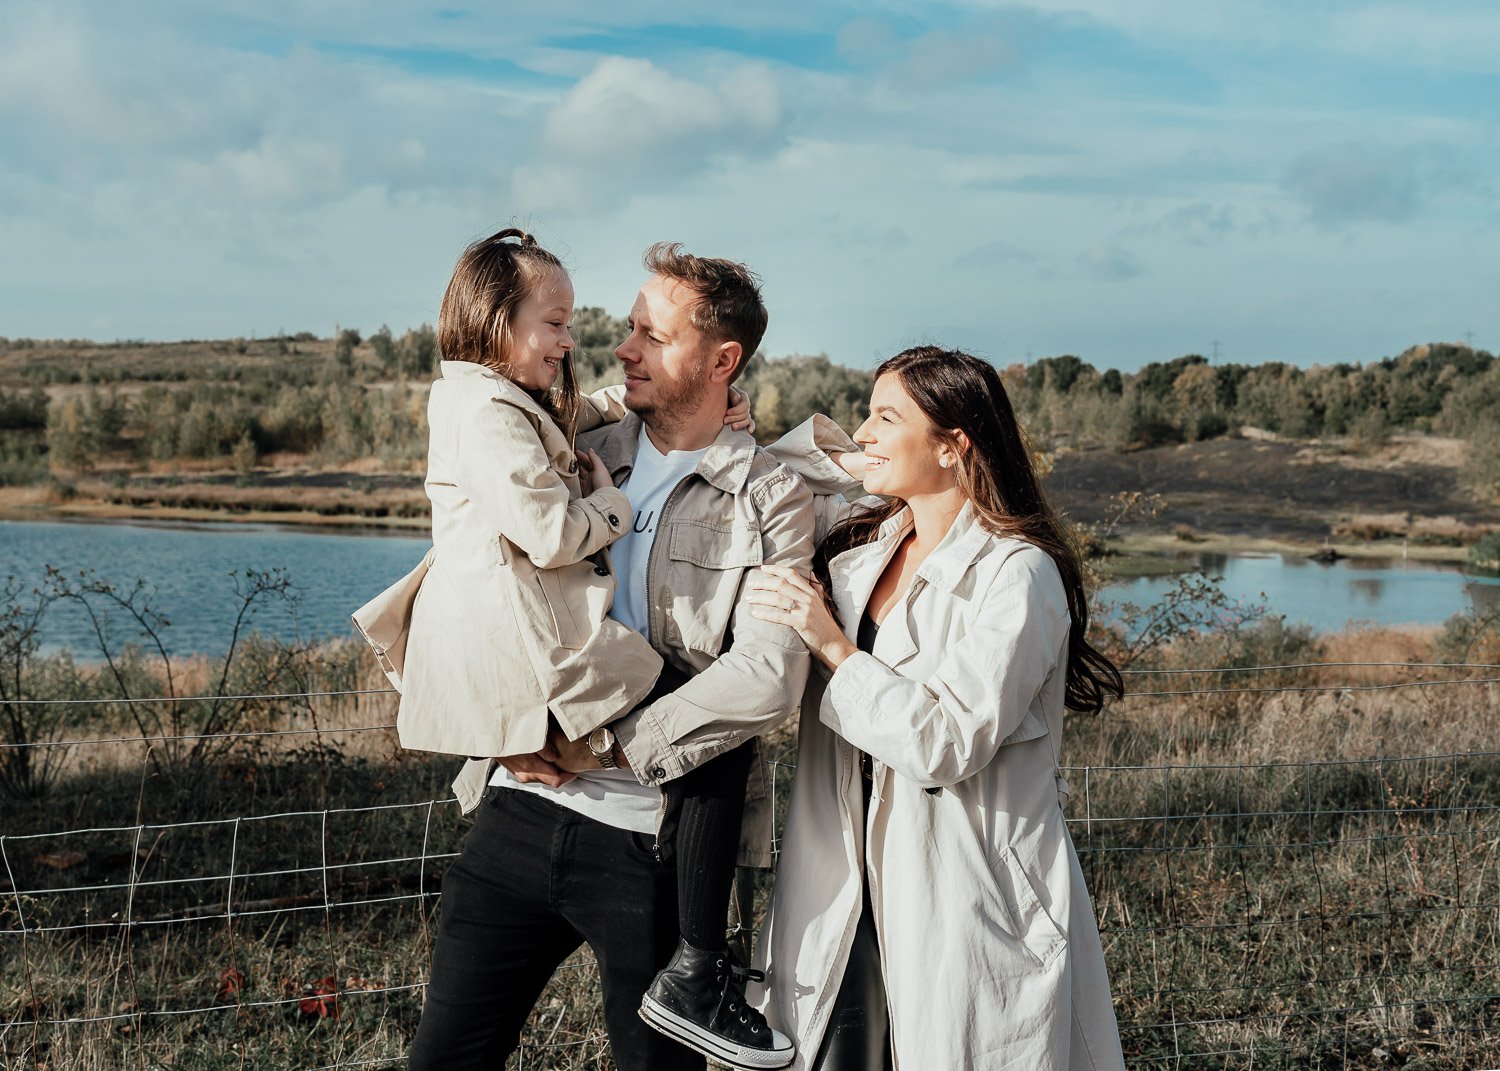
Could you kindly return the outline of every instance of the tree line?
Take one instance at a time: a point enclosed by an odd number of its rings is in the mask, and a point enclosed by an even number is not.
[[[368,336],[342,327],[329,340],[303,334],[155,347],[142,344],[51,343],[0,339],[0,361],[22,357],[20,378],[34,385],[0,387],[0,482],[32,482],[49,469],[79,471],[110,463],[217,458],[246,470],[271,454],[300,454],[330,464],[365,458],[398,465],[419,460],[425,450],[425,394],[440,356],[432,327],[425,325],[397,336],[384,326]],[[1469,441],[1465,480],[1486,498],[1500,496],[1500,362],[1490,352],[1438,342],[1368,363],[1299,367],[1283,363],[1214,364],[1197,354],[1147,364],[1134,373],[1097,368],[1072,354],[1002,367],[1014,406],[1036,444],[1133,449],[1242,433],[1298,438],[1341,438],[1360,448],[1378,446],[1394,432],[1434,433]],[[740,382],[752,395],[759,436],[771,439],[819,411],[851,429],[863,419],[873,373],[835,363],[825,354],[769,358],[757,353]],[[626,322],[590,306],[574,315],[575,367],[584,390],[620,381],[613,350],[628,333]]]
[[[1297,439],[1346,439],[1354,448],[1376,448],[1397,432],[1435,433],[1468,441],[1463,479],[1485,498],[1500,499],[1500,361],[1491,353],[1461,345],[1439,343],[1414,346],[1398,356],[1360,364],[1341,363],[1303,368],[1279,362],[1211,365],[1201,354],[1147,364],[1134,374],[1098,369],[1074,356],[1065,355],[1007,368],[1004,378],[1021,418],[1036,440],[1129,449],[1201,440],[1229,434],[1261,434]]]

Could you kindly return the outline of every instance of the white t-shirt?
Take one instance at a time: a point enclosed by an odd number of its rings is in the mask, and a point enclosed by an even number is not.
[[[634,516],[632,529],[610,546],[611,555],[618,581],[610,616],[649,638],[649,606],[646,587],[648,564],[655,538],[657,522],[671,493],[698,465],[708,450],[659,452],[641,426],[634,467],[621,489],[628,495]],[[606,824],[644,834],[655,833],[662,796],[659,788],[641,785],[629,770],[606,770],[584,773],[560,788],[518,781],[502,766],[497,766],[491,784],[530,791]]]
[[[697,468],[708,450],[660,452],[651,441],[643,425],[639,436],[634,467],[623,487],[634,513],[632,529],[611,545],[610,552],[619,580],[610,616],[649,639],[649,607],[646,587],[648,564],[654,542],[657,522],[671,494],[683,479]]]

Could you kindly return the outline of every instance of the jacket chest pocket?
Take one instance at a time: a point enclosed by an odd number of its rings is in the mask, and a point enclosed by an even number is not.
[[[720,654],[745,573],[763,563],[764,555],[759,530],[748,526],[720,525],[698,522],[678,522],[671,526],[668,547],[670,563],[667,590],[662,593],[668,618],[686,648],[715,656]]]

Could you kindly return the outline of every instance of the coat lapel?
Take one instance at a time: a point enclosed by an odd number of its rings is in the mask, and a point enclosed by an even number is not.
[[[893,670],[917,655],[919,648],[911,628],[910,607],[930,583],[950,597],[990,536],[979,521],[971,504],[967,504],[939,545],[919,569],[904,597],[882,623],[875,646],[880,660]],[[830,572],[835,584],[836,599],[848,638],[854,640],[876,583],[911,525],[910,510],[903,510],[885,523],[875,541],[841,555],[830,564]]]
[[[869,543],[845,552],[830,562],[830,577],[845,633],[853,641],[857,641],[858,629],[874,587],[911,524],[911,511],[904,509],[882,525],[876,539]]]

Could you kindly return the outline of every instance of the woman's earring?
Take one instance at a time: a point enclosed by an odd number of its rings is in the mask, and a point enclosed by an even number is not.
[[[950,463],[949,459],[945,457],[940,459],[940,466],[945,469],[950,468]]]

